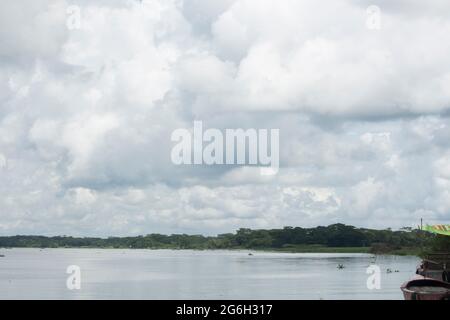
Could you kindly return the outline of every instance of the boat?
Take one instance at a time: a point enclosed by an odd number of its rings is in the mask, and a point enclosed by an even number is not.
[[[450,270],[450,254],[446,253],[434,253],[426,256],[416,270],[416,274],[413,279],[404,283],[401,287],[405,300],[450,300],[450,284],[449,280]]]
[[[420,275],[426,278],[429,278],[446,282],[450,282],[450,253],[434,253],[432,254],[428,254],[423,260],[420,266],[416,269],[416,274]]]
[[[405,300],[450,300],[450,283],[441,281],[434,279],[430,278],[426,278],[422,276],[417,276],[417,278],[411,280],[402,285],[401,289],[403,293]]]
[[[447,252],[437,252],[429,254],[423,258],[421,263],[416,270],[416,274],[411,280],[404,283],[401,287],[405,300],[450,300],[450,253],[444,248],[442,249]],[[421,218],[420,230],[422,230],[436,234],[439,236],[450,236],[450,225],[430,225],[422,226],[422,220]]]

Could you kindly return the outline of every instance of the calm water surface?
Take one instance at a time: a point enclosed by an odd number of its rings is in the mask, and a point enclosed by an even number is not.
[[[249,251],[206,251],[142,250],[69,249],[0,249],[0,254],[5,254],[0,259],[0,299],[181,299],[403,299],[399,286],[414,274],[419,259],[415,257],[377,256],[362,254],[301,254],[254,252],[252,256],[248,255]],[[373,262],[381,268],[381,290],[368,290],[366,284],[367,279],[366,268]],[[78,265],[81,269],[81,290],[68,290],[66,286],[66,268],[70,265]],[[346,267],[341,270],[337,269],[337,264],[342,264]],[[388,268],[400,272],[387,273]]]

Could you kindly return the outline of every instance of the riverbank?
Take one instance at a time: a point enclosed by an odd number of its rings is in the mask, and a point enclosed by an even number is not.
[[[213,236],[199,235],[177,234],[166,235],[162,234],[150,234],[138,236],[100,238],[96,237],[48,236],[30,235],[0,236],[0,247],[57,248],[107,248],[130,249],[162,249],[225,250],[229,249],[260,250],[279,252],[310,253],[372,253],[377,254],[418,255],[422,248],[430,247],[430,241],[434,238],[430,234],[419,230],[399,231],[358,228],[341,224],[335,224],[325,227],[320,226],[315,228],[285,227],[281,229],[255,230],[242,228],[233,233],[221,234]]]
[[[234,251],[262,252],[285,253],[342,253],[358,253],[380,255],[414,256],[420,257],[423,251],[421,249],[408,247],[389,250],[377,251],[370,247],[329,247],[321,245],[289,245],[281,248],[252,248],[238,247],[217,249],[205,248],[182,248],[176,247],[154,248],[136,248],[118,247],[72,246],[50,247],[43,247],[39,248],[35,247],[18,247],[0,248],[0,250],[5,250],[17,248],[32,248],[44,250],[45,249],[88,249],[111,250],[176,250],[185,251],[189,250],[198,251],[221,251],[225,250]]]

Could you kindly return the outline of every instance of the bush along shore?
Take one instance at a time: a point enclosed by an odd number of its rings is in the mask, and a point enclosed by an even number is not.
[[[22,235],[0,237],[0,247],[12,248],[17,247],[44,248],[116,248],[139,249],[193,249],[197,250],[232,249],[241,249],[264,250],[281,252],[358,253],[411,255],[418,255],[437,246],[437,242],[443,244],[445,250],[448,240],[423,231],[406,228],[395,231],[390,229],[382,230],[359,228],[342,224],[334,224],[326,227],[322,226],[313,228],[285,227],[281,229],[257,230],[242,228],[233,233],[212,236],[177,234],[168,235],[156,234],[149,234],[144,236],[99,238],[89,237],[54,236],[54,237]]]

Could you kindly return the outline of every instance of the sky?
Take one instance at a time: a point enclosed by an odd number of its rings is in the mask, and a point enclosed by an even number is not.
[[[242,228],[310,227],[338,223],[374,228],[416,227],[422,217],[426,223],[450,223],[450,2],[443,0],[358,0],[326,1],[308,0],[17,0],[0,2],[0,235],[28,234],[90,236],[118,236],[157,233],[219,234]],[[225,165],[174,165],[171,161],[171,133],[178,128],[192,128],[194,121],[202,121],[204,126],[223,130],[229,128],[280,129],[280,169],[277,175],[261,176],[257,167]]]

